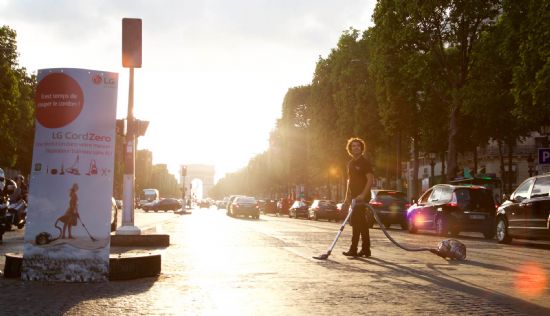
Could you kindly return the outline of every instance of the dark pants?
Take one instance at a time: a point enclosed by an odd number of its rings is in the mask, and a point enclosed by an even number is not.
[[[356,252],[358,248],[359,239],[361,236],[362,244],[362,250],[366,251],[370,249],[370,239],[367,216],[367,210],[365,205],[355,205],[352,216],[351,220],[352,230],[352,242],[350,248],[350,252]]]

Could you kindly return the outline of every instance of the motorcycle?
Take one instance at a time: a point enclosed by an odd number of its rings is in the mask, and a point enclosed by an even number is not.
[[[18,229],[22,229],[26,222],[26,216],[27,204],[22,198],[18,201],[13,203],[9,203],[7,211],[5,218],[5,222],[7,226],[7,230],[11,232],[12,226],[16,226]]]
[[[0,236],[6,231],[12,231],[12,226],[16,226],[19,230],[23,228],[26,222],[26,217],[27,203],[25,200],[26,195],[20,191],[16,193],[17,185],[12,179],[6,179],[4,188],[1,192],[0,203]]]

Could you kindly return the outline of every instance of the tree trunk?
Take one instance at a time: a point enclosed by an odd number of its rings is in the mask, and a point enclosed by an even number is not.
[[[397,157],[396,176],[396,189],[400,191],[402,190],[401,175],[401,134],[400,130],[398,130],[397,139]]]
[[[454,105],[452,111],[451,109],[450,118],[449,132],[448,145],[447,168],[447,179],[451,180],[455,178],[457,172],[456,151],[456,137],[458,130],[458,107]]]
[[[446,167],[445,158],[445,154],[443,151],[440,155],[441,162],[442,164],[442,168],[441,172],[442,180],[441,178],[442,183],[446,183]]]
[[[507,177],[505,177],[504,158],[502,146],[502,141],[499,140],[498,142],[498,146],[500,165],[500,169],[501,173],[500,176],[503,182],[503,187],[506,188],[507,188]],[[507,192],[505,193],[510,193],[508,192]]]
[[[478,145],[474,146],[473,155],[473,161],[474,165],[473,166],[474,170],[472,170],[471,174],[474,178],[477,173],[478,168],[478,164],[477,147],[477,146]]]
[[[418,182],[419,158],[418,150],[417,137],[413,137],[413,160],[414,158],[413,167],[413,171],[412,188],[411,192],[413,199],[417,200],[419,196],[418,186]]]
[[[514,147],[514,142],[512,141],[508,141],[508,179],[507,183],[508,185],[507,190],[508,192],[512,192],[512,162]]]

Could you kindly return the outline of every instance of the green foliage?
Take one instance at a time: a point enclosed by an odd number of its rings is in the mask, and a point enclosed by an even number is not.
[[[518,50],[508,51],[514,57],[515,65],[513,69],[512,91],[517,105],[514,114],[519,117],[542,124],[550,124],[550,4],[550,0],[530,0],[528,1],[506,1],[505,6],[506,10],[502,20],[507,26],[508,42],[516,41]]]
[[[0,153],[0,166],[5,167],[13,168],[18,170],[25,174],[30,173],[32,158],[32,151],[34,132],[34,93],[36,85],[36,77],[27,75],[26,70],[18,66],[17,57],[16,32],[7,26],[0,27],[0,127]]]
[[[302,183],[312,187],[322,186],[330,169],[336,166],[342,176],[348,157],[344,148],[345,140],[354,135],[367,140],[369,154],[375,163],[375,174],[387,177],[396,177],[397,161],[408,161],[422,153],[438,153],[438,158],[447,154],[447,171],[453,176],[457,153],[471,151],[492,139],[510,146],[541,125],[550,123],[550,0],[488,0],[478,1],[456,0],[378,0],[373,17],[374,27],[362,32],[352,28],[345,30],[328,56],[319,58],[310,86],[290,88],[283,103],[283,114],[271,135],[271,145],[267,152],[251,160],[248,167],[221,180],[224,186],[243,190],[244,174],[268,180],[254,182],[254,191],[273,195],[273,191],[280,193],[288,189],[288,184]],[[414,138],[414,154],[403,148],[403,156],[397,156],[397,138],[406,148]],[[262,168],[249,168],[252,164],[257,165],[261,161]]]

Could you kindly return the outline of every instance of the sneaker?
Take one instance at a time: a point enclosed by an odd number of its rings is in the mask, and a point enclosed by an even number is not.
[[[358,256],[358,253],[355,251],[350,251],[352,250],[346,252],[342,252],[343,255],[348,256],[354,257]]]
[[[362,256],[366,257],[370,257],[371,256],[371,252],[370,249],[364,250],[362,249],[358,254],[357,252],[357,256],[362,257]]]

